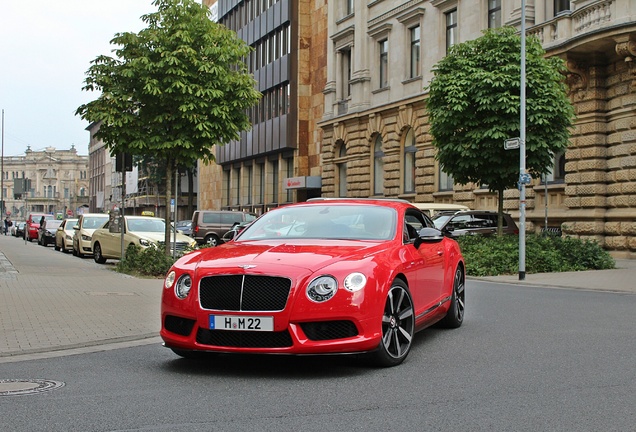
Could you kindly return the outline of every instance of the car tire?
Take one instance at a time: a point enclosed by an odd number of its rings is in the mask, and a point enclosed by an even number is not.
[[[209,246],[214,247],[218,246],[220,242],[219,238],[215,235],[207,235],[204,240],[204,244],[208,245]]]
[[[381,319],[382,335],[382,339],[377,350],[371,353],[371,359],[374,364],[384,367],[390,367],[398,365],[404,361],[410,351],[413,342],[413,338],[415,331],[415,316],[412,298],[407,286],[402,280],[396,279],[393,283],[387,295]]]
[[[457,328],[462,325],[465,311],[465,275],[462,267],[458,266],[455,272],[451,297],[451,305],[445,317],[440,322],[440,326],[447,328]]]
[[[99,264],[103,264],[106,262],[106,258],[104,258],[101,251],[101,247],[99,243],[95,243],[94,247],[93,248],[93,253],[94,261]]]

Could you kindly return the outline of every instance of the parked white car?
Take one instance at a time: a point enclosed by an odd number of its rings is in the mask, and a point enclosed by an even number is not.
[[[159,248],[164,248],[165,232],[165,221],[161,218],[146,216],[124,216],[125,223],[124,230],[124,249],[131,245],[136,245],[142,248],[154,247]],[[94,231],[92,235],[91,246],[95,262],[102,264],[108,259],[121,259],[122,240],[122,236],[118,226],[110,221],[101,228]],[[189,247],[195,248],[196,244],[195,240],[177,231],[176,240],[176,250],[180,254]],[[174,244],[174,234],[172,234],[171,243]]]

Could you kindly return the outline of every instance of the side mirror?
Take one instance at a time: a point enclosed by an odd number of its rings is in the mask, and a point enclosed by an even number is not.
[[[419,237],[415,239],[414,244],[416,249],[420,247],[423,243],[437,243],[441,242],[444,238],[444,234],[436,228],[426,227],[419,230]]]

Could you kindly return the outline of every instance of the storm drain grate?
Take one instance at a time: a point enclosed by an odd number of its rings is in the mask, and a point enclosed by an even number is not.
[[[39,393],[64,387],[65,383],[59,381],[39,379],[10,379],[6,380],[0,380],[0,396],[6,396],[23,395]]]

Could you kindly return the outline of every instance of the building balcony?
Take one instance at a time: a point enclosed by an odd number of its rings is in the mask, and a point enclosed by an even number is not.
[[[575,0],[570,2],[572,10],[559,12],[554,18],[528,28],[527,35],[537,37],[546,51],[558,51],[562,47],[566,49],[565,45],[572,45],[586,44],[589,39],[599,39],[599,33],[615,35],[618,29],[627,25],[633,26],[636,19],[633,0]],[[599,49],[606,49],[606,46],[599,46]]]

